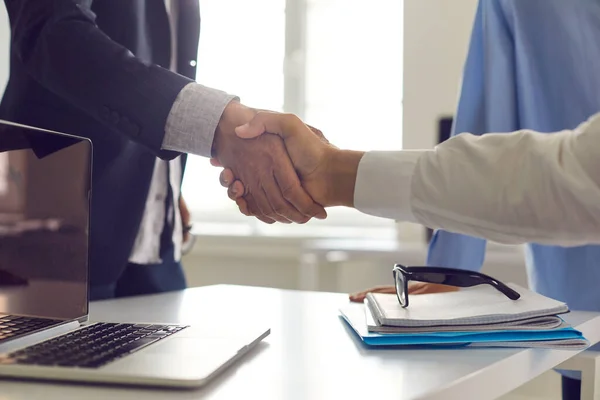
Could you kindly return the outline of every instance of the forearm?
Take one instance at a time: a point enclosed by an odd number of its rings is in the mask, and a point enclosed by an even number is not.
[[[511,134],[485,135],[481,137],[460,135],[440,145],[434,150],[406,152],[368,153],[363,157],[358,170],[355,194],[355,206],[366,213],[401,220],[417,222],[427,226],[506,243],[534,242],[546,244],[573,245],[588,243],[600,243],[600,136],[600,118],[583,126],[575,132],[569,131],[552,135],[521,131]]]
[[[94,15],[84,3],[80,4],[72,0],[39,1],[35,0],[5,0],[12,22],[12,48],[30,76],[48,90],[63,98],[89,115],[104,123],[107,127],[147,147],[158,155],[169,158],[177,154],[161,150],[168,116],[177,96],[190,80],[155,65],[145,64],[126,49],[109,38],[95,24]]]

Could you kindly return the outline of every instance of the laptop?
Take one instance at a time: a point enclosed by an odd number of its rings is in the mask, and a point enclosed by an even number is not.
[[[90,209],[92,188],[92,143],[86,139],[11,123],[0,120],[0,377],[9,378],[181,388],[196,388],[202,386],[254,347],[271,332],[265,326],[245,327],[224,337],[208,328],[173,324],[88,322],[88,258]]]

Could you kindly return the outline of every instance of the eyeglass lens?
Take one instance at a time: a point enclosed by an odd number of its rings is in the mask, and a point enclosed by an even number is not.
[[[399,271],[394,271],[394,276],[395,282],[396,292],[398,299],[398,300],[402,306],[406,306],[406,297],[405,288],[406,286],[405,281],[404,274]]]

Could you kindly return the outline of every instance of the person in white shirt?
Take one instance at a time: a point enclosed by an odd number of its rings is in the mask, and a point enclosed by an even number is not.
[[[426,226],[512,244],[531,242],[554,245],[570,246],[600,243],[600,112],[574,129],[547,134],[524,130],[506,134],[488,134],[481,136],[463,133],[442,143],[432,150],[384,152],[357,152],[340,150],[321,141],[295,116],[262,113],[235,131],[239,136],[250,138],[269,132],[278,134],[284,139],[287,150],[307,192],[322,206],[350,206],[371,215],[421,223]],[[244,213],[248,214],[243,195],[243,184],[235,182],[230,170],[222,172],[222,182],[234,182],[229,192]],[[407,289],[412,295],[458,290],[453,286],[417,283]],[[563,381],[563,398],[577,398],[580,393],[580,381],[564,376]],[[363,302],[367,292],[395,293],[394,286],[382,286],[350,295],[350,301]]]
[[[575,129],[546,134],[523,130],[507,134],[488,134],[480,136],[463,133],[429,150],[359,152],[338,149],[315,136],[299,118],[290,114],[260,112],[249,123],[235,129],[239,137],[252,139],[266,132],[281,135],[304,188],[323,207],[342,206],[353,207],[364,213],[392,219],[419,223],[428,227],[476,236],[507,244],[531,242],[567,246],[600,243],[600,112]],[[221,177],[222,184],[229,187],[229,196],[235,200],[243,213],[250,216],[245,202],[243,183],[235,180],[230,170],[223,170]]]

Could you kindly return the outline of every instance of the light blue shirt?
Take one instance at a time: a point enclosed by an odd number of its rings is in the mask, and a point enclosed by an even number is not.
[[[523,129],[550,132],[574,128],[600,109],[600,0],[480,0],[472,33],[453,134],[464,132],[479,134],[490,132],[507,132]],[[526,261],[530,286],[539,293],[567,302],[571,309],[600,311],[600,245],[569,248],[528,244]],[[484,260],[486,244],[485,240],[441,231],[437,231],[429,247],[428,265],[443,266],[479,270]],[[567,208],[560,212],[569,213]]]

